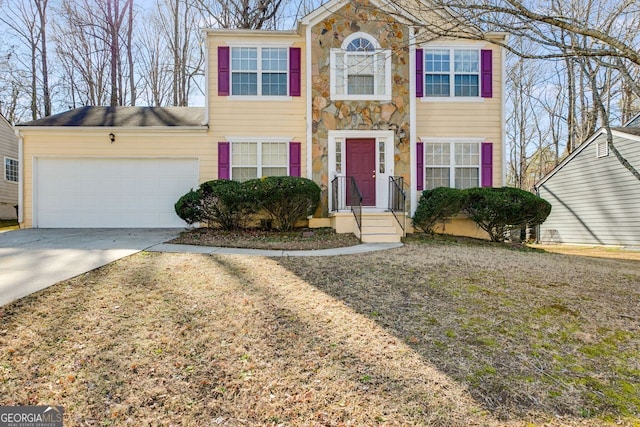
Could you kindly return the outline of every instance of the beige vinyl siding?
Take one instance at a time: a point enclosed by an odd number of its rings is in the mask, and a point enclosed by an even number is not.
[[[225,141],[230,138],[270,138],[283,137],[290,138],[290,141],[301,142],[301,176],[305,177],[307,173],[305,160],[307,155],[306,136],[306,93],[305,84],[306,80],[304,38],[288,33],[261,34],[249,35],[230,31],[209,33],[208,38],[209,60],[209,134],[214,142]],[[218,96],[218,61],[217,50],[218,46],[228,46],[227,42],[241,43],[250,46],[260,46],[260,42],[277,43],[287,47],[301,47],[301,97],[286,97],[282,100],[272,100],[264,101],[254,98],[245,100]]]
[[[0,161],[2,162],[0,166],[0,172],[2,175],[0,178],[0,204],[4,204],[9,205],[8,212],[0,217],[10,215],[15,218],[15,211],[13,207],[18,201],[18,183],[5,180],[5,156],[17,160],[18,160],[18,142],[13,129],[5,119],[0,116]],[[3,207],[2,212],[6,211]]]
[[[452,138],[459,137],[480,138],[493,143],[493,180],[494,186],[505,186],[502,175],[504,154],[501,149],[503,145],[503,118],[502,55],[499,48],[487,45],[482,49],[492,49],[493,77],[492,98],[480,98],[467,101],[461,98],[453,98],[449,101],[425,101],[418,99],[416,103],[416,126],[418,138]],[[456,45],[453,41],[450,45]]]
[[[198,158],[200,183],[216,178],[217,168],[216,144],[207,137],[206,129],[192,131],[169,129],[156,130],[141,128],[135,130],[112,128],[98,129],[94,128],[86,130],[77,128],[61,129],[44,128],[40,129],[22,129],[24,145],[24,227],[31,227],[33,216],[33,170],[34,158],[52,157],[59,158],[71,157],[100,158]],[[112,145],[108,139],[111,132],[115,134],[116,140]]]

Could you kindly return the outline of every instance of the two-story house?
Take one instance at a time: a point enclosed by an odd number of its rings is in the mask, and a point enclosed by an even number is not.
[[[350,209],[357,205],[362,227],[390,219],[389,207],[405,207],[409,216],[415,209],[422,190],[440,186],[467,187],[504,185],[504,153],[503,50],[490,41],[505,42],[505,34],[484,34],[485,41],[433,37],[428,30],[430,23],[404,18],[409,13],[372,0],[351,1],[333,0],[303,18],[294,31],[205,29],[207,54],[206,79],[206,107],[202,109],[123,107],[88,107],[20,125],[25,163],[21,220],[26,227],[112,226],[170,226],[183,225],[171,210],[178,197],[199,183],[213,179],[243,180],[273,175],[290,175],[311,178],[322,188],[322,206],[310,221],[310,226],[332,226],[339,231],[353,231],[355,218]],[[480,235],[476,228],[463,221],[447,225],[449,232]]]

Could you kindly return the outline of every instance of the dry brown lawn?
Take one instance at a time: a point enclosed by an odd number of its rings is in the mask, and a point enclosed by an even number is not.
[[[272,259],[257,257],[140,253],[0,308],[0,405],[45,404],[65,406],[65,425],[271,425],[276,426],[403,425],[448,426],[482,425],[640,425],[640,306],[640,262],[601,260],[527,251],[518,251],[495,245],[446,242],[413,242],[397,250],[344,257]]]

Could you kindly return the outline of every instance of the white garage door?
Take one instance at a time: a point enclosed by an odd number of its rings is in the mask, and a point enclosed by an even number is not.
[[[34,226],[42,228],[88,228],[184,227],[185,223],[175,214],[174,205],[179,197],[198,185],[198,159],[104,158],[38,158],[34,170]]]

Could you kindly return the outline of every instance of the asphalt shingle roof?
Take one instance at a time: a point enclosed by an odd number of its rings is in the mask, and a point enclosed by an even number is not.
[[[40,119],[19,124],[18,126],[61,127],[184,127],[203,126],[204,118],[204,108],[200,107],[129,107],[121,106],[115,107],[93,106],[79,108]]]

